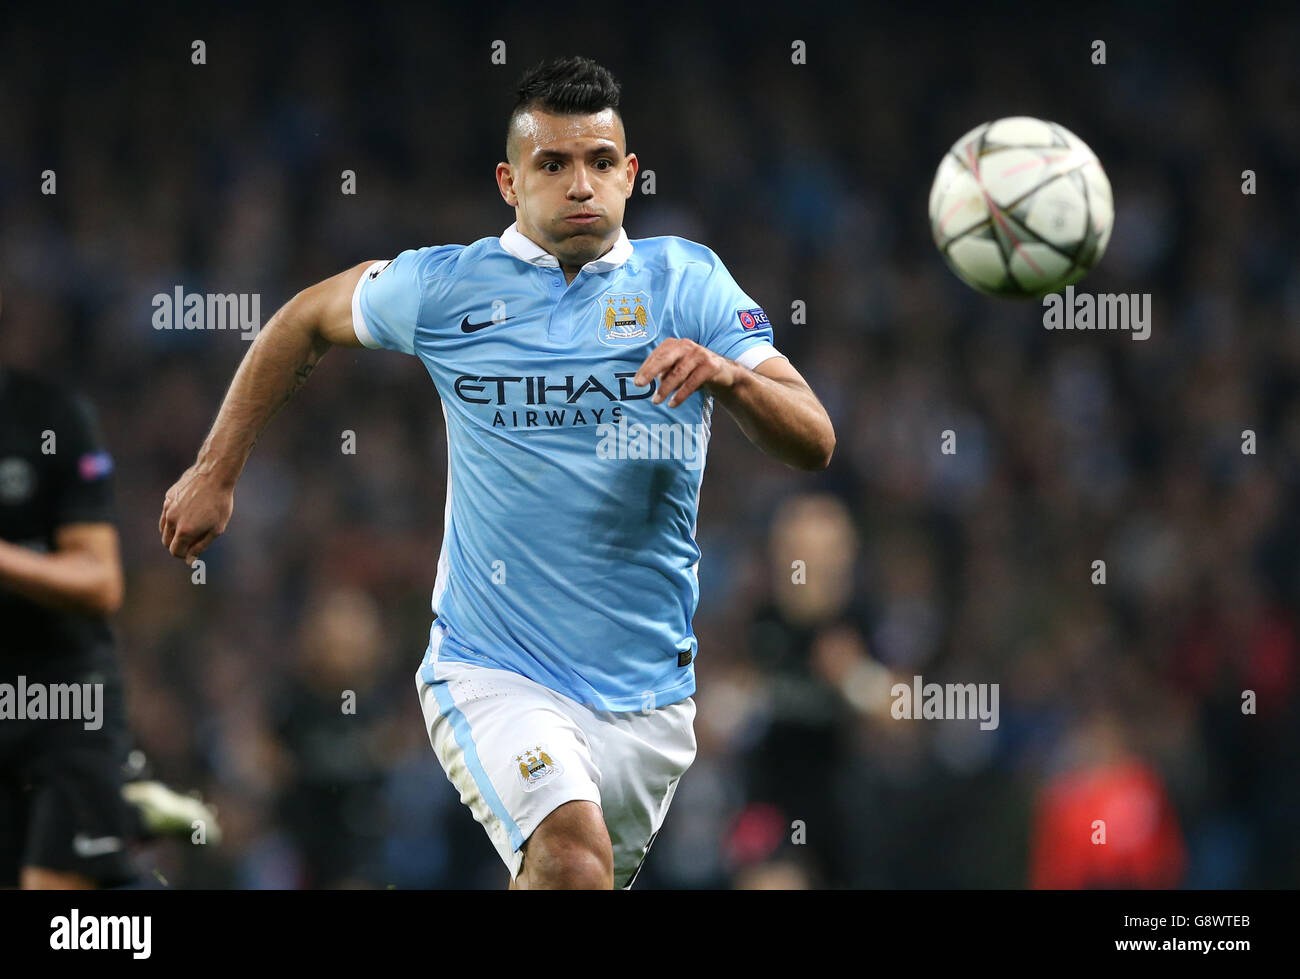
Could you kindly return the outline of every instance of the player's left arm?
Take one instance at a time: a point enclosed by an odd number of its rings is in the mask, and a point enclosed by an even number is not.
[[[765,452],[795,469],[811,471],[827,469],[837,441],[831,419],[809,385],[784,355],[768,358],[751,370],[688,338],[669,338],[656,347],[639,368],[633,383],[643,386],[658,378],[659,385],[651,401],[657,404],[670,397],[669,408],[676,408],[701,387],[727,408],[748,438]]]
[[[113,523],[68,523],[58,527],[54,536],[56,550],[52,553],[40,553],[0,539],[0,588],[14,592],[46,607],[92,615],[110,615],[122,605],[124,588],[118,534]]]

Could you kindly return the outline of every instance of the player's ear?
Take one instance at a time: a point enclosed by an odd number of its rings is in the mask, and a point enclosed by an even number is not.
[[[507,162],[498,162],[495,175],[499,191],[508,206],[517,207],[517,196],[514,191],[513,184],[513,167]]]
[[[636,177],[639,170],[639,160],[633,152],[626,155],[627,175],[627,183],[625,199],[630,199],[634,190]]]

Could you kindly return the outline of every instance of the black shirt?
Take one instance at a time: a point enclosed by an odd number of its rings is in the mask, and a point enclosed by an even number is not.
[[[90,403],[26,372],[0,367],[0,540],[47,554],[56,550],[55,533],[63,525],[86,522],[114,522],[111,479],[112,461],[106,450]],[[0,585],[0,673],[30,653],[47,660],[51,654],[82,654],[111,648],[113,636],[105,617],[63,611],[39,605]]]

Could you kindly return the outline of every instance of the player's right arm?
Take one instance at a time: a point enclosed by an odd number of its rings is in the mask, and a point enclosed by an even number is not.
[[[362,347],[353,325],[352,300],[360,277],[375,263],[365,262],[301,291],[275,313],[257,335],[236,372],[213,425],[201,447],[196,460],[166,493],[159,524],[162,542],[169,552],[189,564],[225,529],[233,510],[234,488],[257,438],[275,413],[301,388],[318,362],[331,346]]]

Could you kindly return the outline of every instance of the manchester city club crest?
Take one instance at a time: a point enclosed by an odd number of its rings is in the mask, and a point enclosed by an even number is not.
[[[525,790],[530,791],[559,775],[563,770],[541,746],[533,746],[515,756],[519,774]]]
[[[650,313],[650,298],[647,293],[605,294],[598,299],[599,315],[598,337],[602,343],[613,346],[631,346],[638,345],[647,339],[654,329]]]

